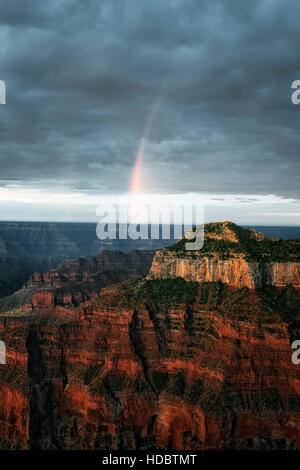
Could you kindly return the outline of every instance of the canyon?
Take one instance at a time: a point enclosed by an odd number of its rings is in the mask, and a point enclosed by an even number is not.
[[[65,308],[77,306],[81,303],[99,294],[102,287],[118,282],[120,282],[130,279],[137,279],[144,276],[149,272],[155,252],[150,250],[136,250],[129,253],[124,253],[117,251],[109,251],[105,250],[97,256],[63,261],[57,268],[48,272],[35,272],[20,290],[15,291],[12,295],[0,299],[0,312],[6,313],[21,314],[26,311],[30,312],[39,307],[57,307]]]
[[[95,257],[64,261],[56,270],[33,274],[23,288],[0,301],[0,339],[6,342],[8,364],[0,366],[0,448],[5,449],[245,449],[300,449],[300,369],[291,362],[292,342],[300,337],[299,255],[297,242],[272,241],[262,235],[227,223],[206,225],[206,238],[203,250],[199,253],[185,252],[183,248],[184,239],[158,252],[135,252],[127,254],[107,251]]]
[[[0,299],[11,294],[22,287],[34,272],[48,271],[57,267],[64,259],[95,256],[105,250],[115,250],[127,253],[135,249],[144,250],[159,249],[171,243],[173,240],[133,240],[129,239],[99,240],[96,235],[96,223],[15,222],[6,222],[0,221]]]

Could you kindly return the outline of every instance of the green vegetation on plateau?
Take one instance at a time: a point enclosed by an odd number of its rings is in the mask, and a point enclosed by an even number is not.
[[[188,305],[193,303],[195,299],[197,294],[198,284],[197,282],[188,282],[181,278],[177,278],[173,279],[168,279],[146,280],[143,284],[139,292],[139,296],[146,297],[144,298],[151,300],[156,302],[154,303],[185,303]]]
[[[203,248],[196,253],[189,252],[190,256],[197,257],[209,256],[217,252],[221,258],[224,259],[244,254],[246,261],[285,262],[300,261],[300,243],[293,241],[285,241],[281,239],[272,239],[262,236],[260,237],[254,230],[240,227],[232,222],[226,222],[222,223],[216,223],[206,224],[204,230],[205,235]],[[184,254],[186,239],[182,238],[174,244],[167,248],[167,250]],[[231,233],[238,241],[232,241],[227,233]],[[222,237],[224,235],[223,239],[213,238],[213,236],[218,236]]]

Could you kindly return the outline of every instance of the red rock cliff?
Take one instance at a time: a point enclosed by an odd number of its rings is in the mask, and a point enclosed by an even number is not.
[[[287,321],[291,301],[299,304],[299,294],[294,290],[257,292],[252,290],[231,288],[223,284],[204,283],[200,286],[177,279],[173,281],[141,281],[104,289],[101,294],[78,309],[63,316],[54,309],[34,316],[2,318],[0,332],[7,345],[7,366],[0,366],[0,440],[2,448],[63,449],[139,449],[153,447],[167,449],[187,449],[300,448],[300,369],[291,362],[291,340],[296,331]]]
[[[176,246],[156,257],[150,279],[133,280],[103,288],[99,296],[93,293],[85,303],[56,303],[59,297],[81,292],[76,269],[72,264],[63,285],[57,275],[36,275],[18,296],[18,305],[15,309],[9,299],[9,310],[3,310],[0,319],[0,339],[5,341],[7,349],[7,365],[0,365],[0,448],[41,449],[249,449],[300,449],[300,367],[292,363],[292,342],[300,337],[300,292],[277,270],[276,279],[282,283],[281,287],[269,285],[263,273],[262,289],[250,282],[250,258],[262,257],[258,263],[275,262],[269,258],[276,254],[280,264],[282,255],[289,256],[289,263],[297,263],[294,247],[277,244],[272,255],[269,242],[251,232],[250,241],[235,228],[223,226],[210,229],[209,255],[181,254],[185,265],[187,259],[203,267],[198,284],[185,271],[175,272],[158,256],[181,259]],[[235,240],[239,236],[243,241],[243,253]],[[211,255],[218,248],[218,259]],[[239,269],[237,253],[243,264]],[[156,267],[160,278],[154,280]],[[222,274],[221,282],[214,272]],[[27,308],[29,297],[32,307]],[[262,246],[267,252],[261,255]]]
[[[252,230],[240,228],[230,222],[225,223],[207,224],[205,228],[204,247],[198,251],[185,251],[184,246],[184,238],[172,247],[157,252],[153,261],[150,273],[152,279],[163,279],[181,277],[188,281],[205,282],[222,282],[237,287],[260,288],[266,285],[281,287],[290,284],[300,289],[300,244],[278,240],[270,240]]]
[[[219,255],[215,253],[209,256],[204,256],[198,259],[189,253],[184,255],[165,251],[158,251],[155,256],[151,267],[150,276],[153,279],[164,279],[181,277],[187,281],[206,282],[223,282],[236,287],[260,288],[266,285],[271,285],[281,287],[290,284],[297,288],[300,288],[300,262],[277,262],[270,263],[252,262],[246,261],[243,257],[239,258],[221,259]]]

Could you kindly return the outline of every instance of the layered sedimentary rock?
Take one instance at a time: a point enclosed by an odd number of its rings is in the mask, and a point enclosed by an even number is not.
[[[294,290],[277,292],[276,287],[261,293],[246,288],[235,289],[222,284],[207,283],[199,285],[178,280],[138,281],[103,289],[101,295],[67,314],[42,309],[30,317],[1,317],[0,335],[7,343],[7,365],[0,368],[0,440],[2,448],[65,449],[189,449],[300,448],[300,371],[291,361],[291,337],[296,334],[295,320],[299,312],[299,294]],[[298,312],[292,311],[291,303],[298,306]],[[293,327],[288,319],[292,313]]]
[[[300,449],[300,368],[292,362],[292,342],[300,337],[300,290],[290,285],[279,287],[265,284],[261,289],[248,288],[246,274],[237,272],[245,284],[241,287],[222,282],[184,280],[180,277],[164,279],[134,279],[100,288],[100,295],[86,290],[89,297],[84,303],[59,301],[73,292],[77,292],[102,269],[102,276],[114,266],[115,271],[132,277],[139,261],[108,261],[114,255],[109,252],[99,265],[82,260],[69,263],[58,273],[36,274],[24,289],[36,302],[19,299],[18,307],[2,312],[0,319],[0,339],[5,341],[7,349],[7,365],[0,365],[0,448],[29,449]],[[212,240],[222,240],[223,231],[214,234]],[[225,251],[219,250],[220,259],[228,260]],[[115,279],[115,273],[106,278],[109,284]],[[150,265],[151,260],[146,258],[140,262]],[[296,256],[292,247],[288,257]],[[243,247],[245,264],[248,254]],[[127,267],[127,274],[119,266]]]
[[[145,240],[119,239],[109,239],[101,240],[96,237],[96,223],[72,223],[0,222],[0,298],[11,294],[22,286],[35,271],[46,271],[56,268],[65,258],[76,258],[96,255],[105,250],[121,250],[127,253],[135,249],[144,250],[158,249],[171,243],[173,240],[155,240],[149,239]]]
[[[50,270],[54,268],[62,261],[62,257],[43,257],[31,258],[2,256],[4,257],[0,257],[0,299],[9,295],[23,286],[32,274],[36,271]]]
[[[32,310],[39,307],[47,307],[60,306],[65,307],[76,306],[94,296],[99,294],[102,287],[113,283],[120,282],[129,279],[137,279],[146,275],[149,271],[155,251],[151,251],[135,250],[128,254],[117,251],[105,251],[94,257],[71,260],[66,260],[54,270],[48,272],[34,273],[22,289],[7,297],[0,299],[0,312],[12,312],[13,313]]]
[[[300,262],[274,262],[270,263],[254,262],[247,261],[243,258],[222,259],[217,253],[207,256],[198,259],[188,254],[183,255],[165,251],[157,252],[152,265],[150,276],[154,279],[164,279],[181,277],[189,281],[204,282],[223,282],[236,287],[260,288],[266,285],[271,285],[281,287],[291,284],[295,287],[300,288]]]
[[[205,233],[204,249],[197,251],[186,251],[184,247],[185,239],[181,240],[172,247],[157,252],[151,268],[150,277],[154,279],[163,279],[181,277],[189,281],[204,282],[223,282],[236,287],[260,288],[266,285],[282,287],[290,284],[300,289],[300,256],[299,243],[268,239],[262,234],[258,234],[252,230],[238,227],[230,222],[207,224]]]

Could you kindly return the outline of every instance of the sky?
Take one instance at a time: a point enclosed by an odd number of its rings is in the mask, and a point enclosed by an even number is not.
[[[250,2],[203,0],[0,0],[0,79],[6,83],[6,104],[0,107],[0,220],[97,221],[97,205],[128,193],[133,186],[147,195],[166,196],[177,203],[189,200],[204,204],[206,221],[232,220],[236,223],[258,225],[300,225],[300,131],[300,107],[291,102],[291,83],[300,78],[299,54],[300,42],[300,3],[296,0],[254,0]]]

